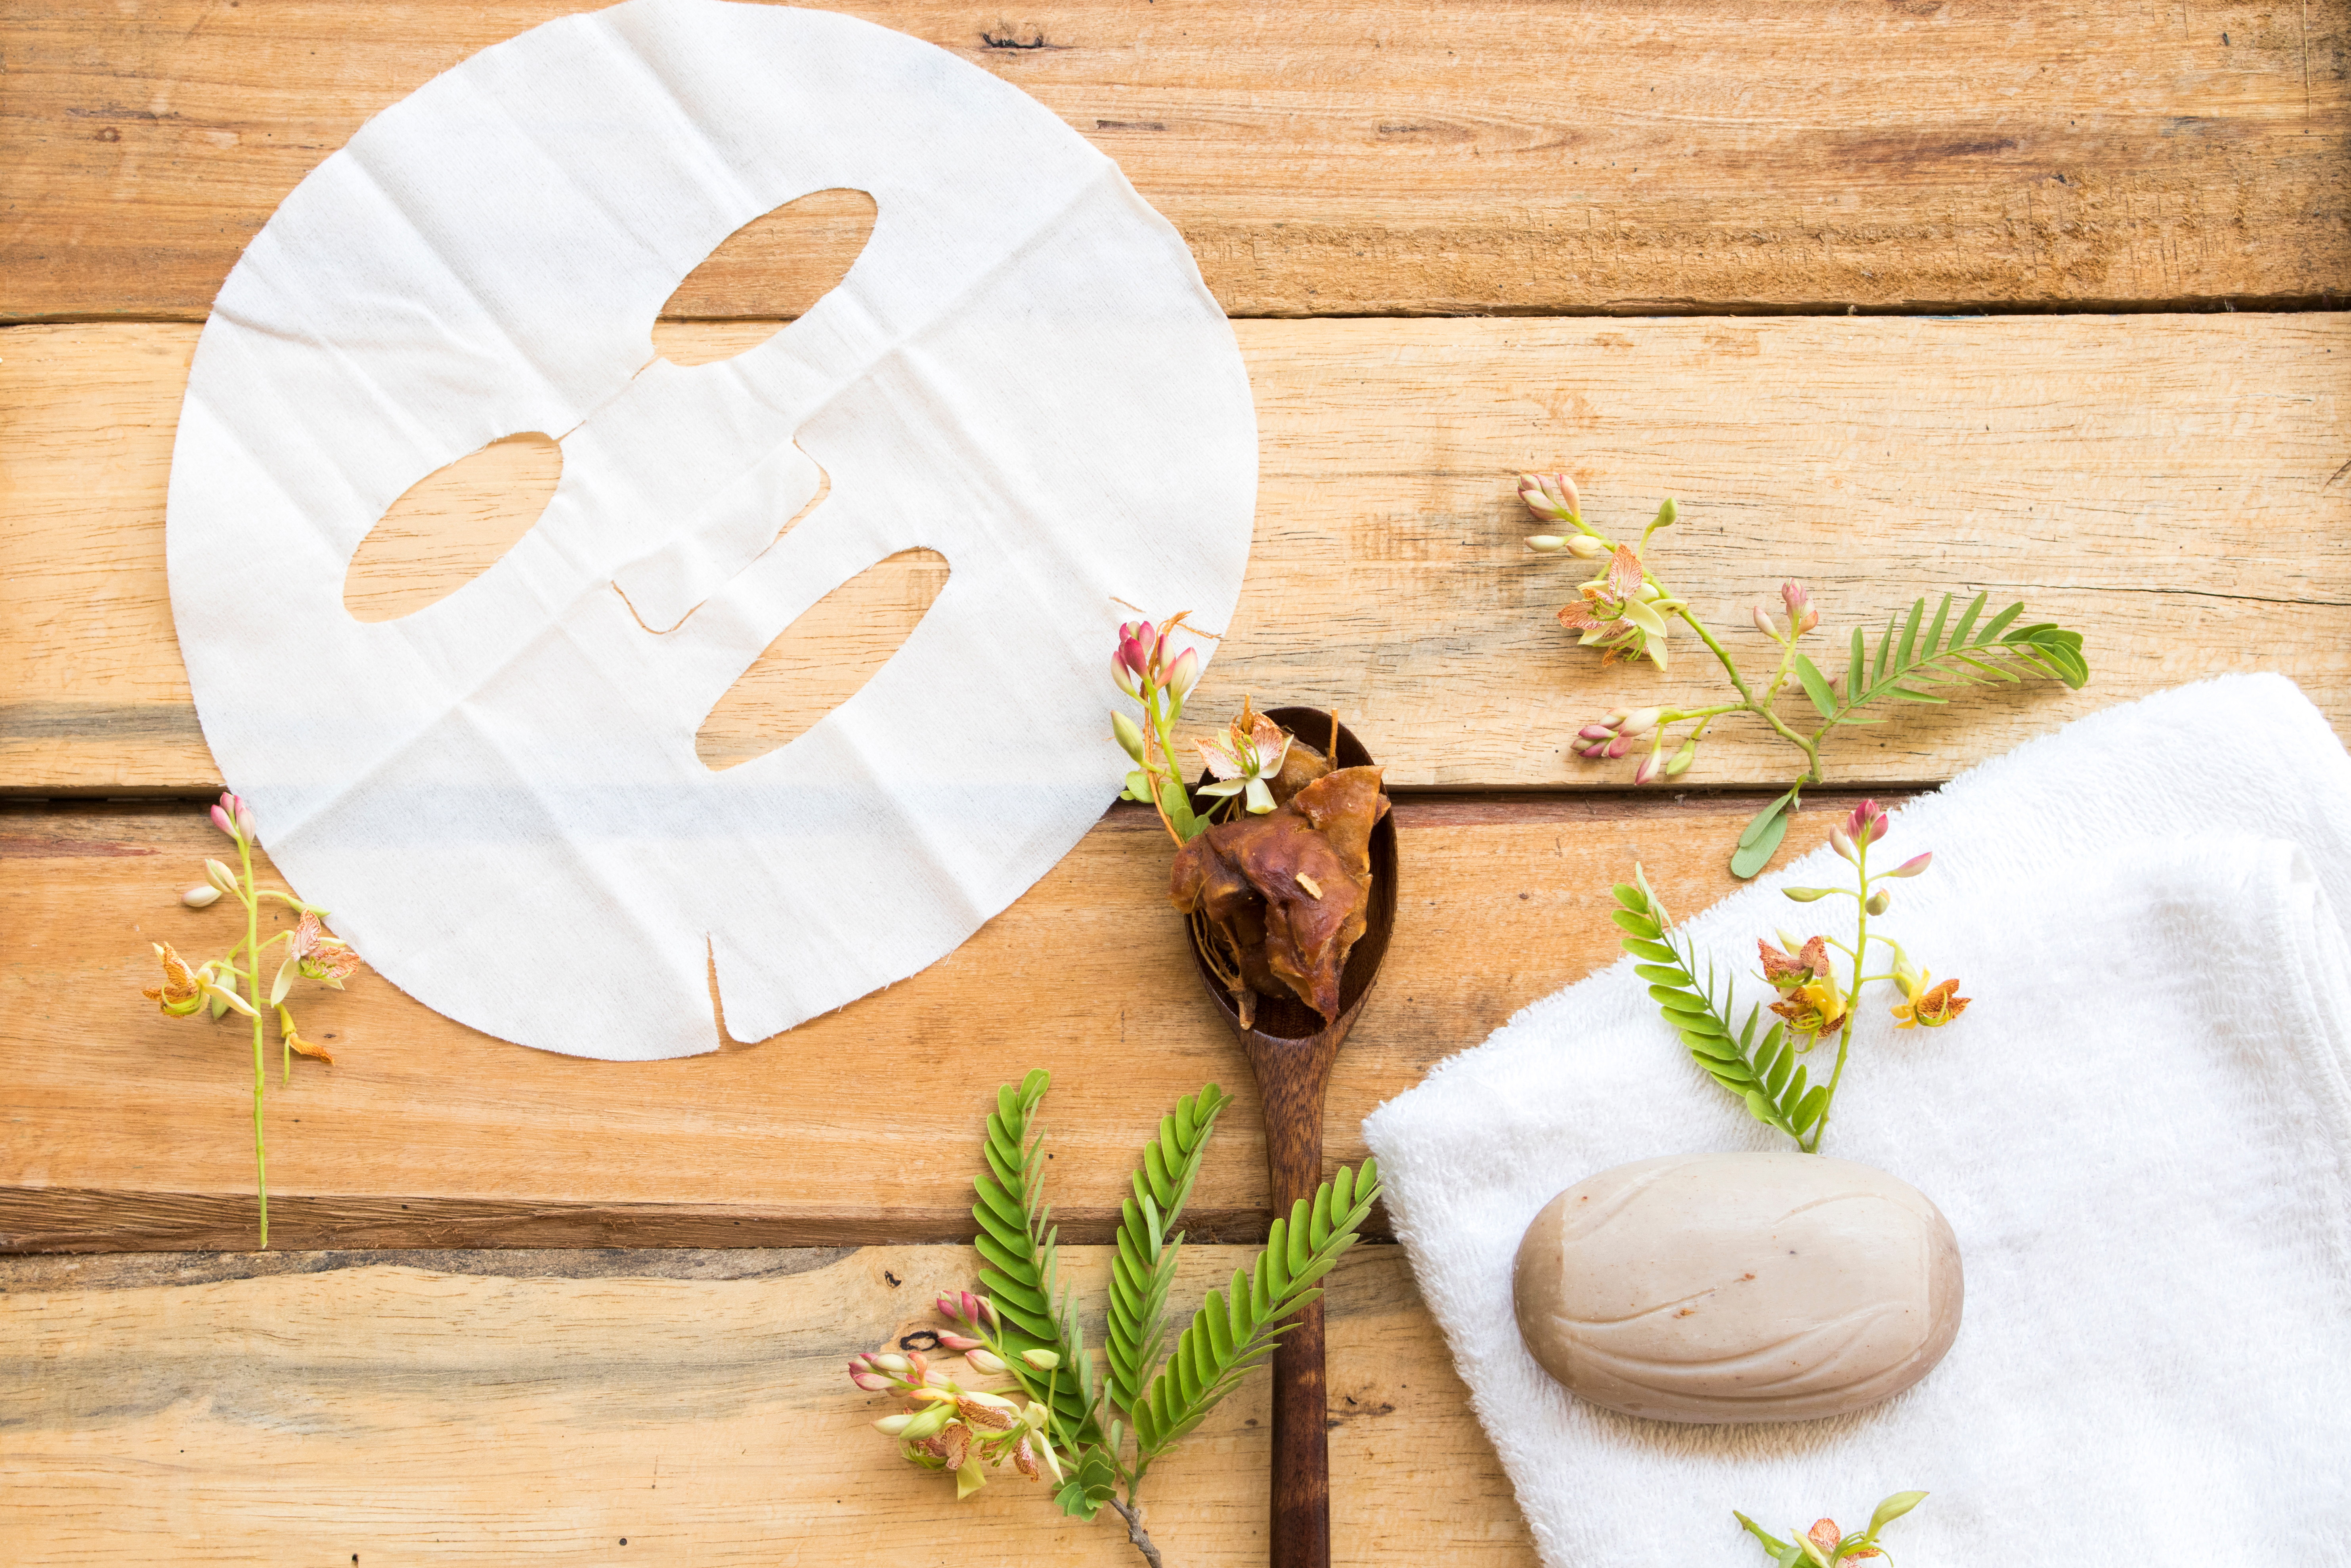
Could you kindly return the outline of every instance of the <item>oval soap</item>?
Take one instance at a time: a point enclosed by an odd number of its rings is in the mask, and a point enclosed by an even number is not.
[[[1633,1162],[1593,1176],[1556,1196],[1528,1228],[1516,1259],[1513,1295],[1519,1328],[1537,1361],[1575,1395],[1612,1409],[1656,1419],[1698,1423],[1805,1419],[1842,1414],[1886,1398],[1925,1376],[1950,1347],[1961,1319],[1962,1277],[1957,1239],[1939,1209],[1909,1185],[1867,1166],[1811,1154],[1737,1153],[1669,1156]]]

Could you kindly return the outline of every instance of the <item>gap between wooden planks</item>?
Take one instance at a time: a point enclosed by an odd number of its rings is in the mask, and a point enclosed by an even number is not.
[[[2291,674],[2338,721],[2351,711],[2351,316],[2320,315],[1971,319],[1239,321],[1261,425],[1258,530],[1244,598],[1194,707],[1213,716],[1256,699],[1340,707],[1404,788],[1622,787],[1634,765],[1590,766],[1566,749],[1576,727],[1614,706],[1711,700],[1721,683],[1693,638],[1678,638],[1673,674],[1601,668],[1552,619],[1587,569],[1527,550],[1512,475],[1531,464],[1568,465],[1602,525],[1635,532],[1662,495],[1678,496],[1685,521],[1660,539],[1659,569],[1750,662],[1768,647],[1747,616],[1786,577],[1813,582],[1832,648],[1923,591],[1981,589],[2083,630],[2095,678],[2086,692],[2004,687],[1839,737],[1831,779],[1861,783],[1935,781],[2092,709],[2221,671],[2273,668]],[[26,795],[192,793],[216,787],[172,634],[161,546],[172,434],[196,328],[78,325],[0,331],[0,791]],[[795,683],[810,663],[796,626],[724,704],[732,761],[801,724],[839,695]],[[1737,720],[1716,730],[1688,783],[1760,787],[1785,781],[1796,754]],[[823,633],[824,664],[883,657],[904,626],[865,607]],[[739,350],[778,329],[775,322],[662,327],[658,343]],[[444,494],[446,526],[498,512],[511,477],[495,469]],[[869,574],[876,603],[919,603],[914,562]],[[288,703],[319,698],[289,680]]]
[[[2026,7],[1802,0],[1768,11],[1695,1],[1607,0],[1570,7],[1500,0],[1270,6],[1245,0],[999,4],[868,3],[840,8],[941,45],[1031,94],[1109,155],[1183,234],[1217,299],[1236,316],[1970,307],[1982,308],[2321,302],[2351,291],[2345,5],[2179,5],[2171,0]],[[374,113],[485,47],[578,8],[567,0],[408,0],[360,8],[310,0],[97,5],[29,0],[12,8],[0,110],[0,166],[11,171],[11,223],[0,246],[0,319],[202,316],[242,247],[296,183]],[[694,318],[764,317],[803,272],[838,274],[854,252],[852,229],[810,214],[708,274],[675,308]]]
[[[868,1423],[897,1405],[851,1386],[845,1359],[937,1322],[933,1299],[974,1281],[973,1252],[931,1246],[823,1252],[333,1254],[0,1260],[0,1469],[41,1482],[0,1489],[0,1532],[15,1561],[48,1564],[331,1563],[494,1564],[535,1561],[994,1563],[1127,1567],[1139,1562],[1113,1520],[1064,1521],[1047,1492],[1009,1472],[960,1506],[951,1483],[904,1463]],[[1519,1568],[1536,1560],[1507,1482],[1396,1248],[1362,1247],[1327,1282],[1332,1526],[1341,1561]],[[1262,1563],[1269,1407],[1262,1374],[1232,1396],[1146,1482],[1147,1522],[1171,1563]],[[1188,1247],[1172,1296],[1176,1320],[1250,1256],[1244,1248]],[[1085,1304],[1099,1308],[1110,1249],[1065,1248],[1064,1270]]]
[[[1070,1240],[1106,1240],[1140,1146],[1177,1098],[1213,1080],[1238,1095],[1192,1199],[1196,1239],[1261,1239],[1268,1219],[1262,1127],[1249,1067],[1199,988],[1165,894],[1168,846],[1154,817],[1122,808],[1019,901],[953,954],[910,979],[766,1041],[668,1062],[610,1063],[553,1055],[496,1040],[427,1010],[371,973],[299,1006],[303,1031],[336,1054],[336,1066],[298,1061],[294,1086],[267,1094],[274,1246],[786,1245],[966,1239],[980,1126],[999,1085],[1040,1066],[1050,1070],[1049,1193]],[[219,839],[196,805],[0,807],[0,1250],[246,1249],[253,1241],[250,1040],[225,1022],[163,1018],[137,990],[153,982],[150,940],[166,939],[193,959],[227,944],[228,915],[177,904]],[[1732,888],[1724,862],[1754,800],[1660,796],[1649,800],[1400,800],[1400,918],[1381,981],[1337,1064],[1325,1125],[1330,1164],[1361,1161],[1361,1117],[1531,1002],[1616,957],[1609,887],[1643,861],[1672,910],[1693,914]],[[1790,833],[1790,855],[1818,843],[1855,797],[1820,795]],[[1744,1110],[1722,1097],[1726,1135],[1744,1125]],[[1865,1063],[1845,1092],[1867,1097]],[[1715,1095],[1692,1067],[1692,1093]]]

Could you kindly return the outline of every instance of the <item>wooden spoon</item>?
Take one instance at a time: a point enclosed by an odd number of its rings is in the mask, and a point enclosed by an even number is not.
[[[1274,1214],[1287,1217],[1295,1200],[1311,1199],[1322,1176],[1322,1117],[1328,1078],[1337,1052],[1364,1005],[1390,942],[1397,899],[1397,847],[1392,810],[1375,826],[1369,842],[1372,880],[1366,928],[1349,954],[1342,977],[1340,1013],[1330,1022],[1295,997],[1257,997],[1252,1027],[1244,1026],[1236,999],[1202,953],[1196,926],[1192,951],[1201,978],[1251,1061],[1263,1107]],[[1272,1568],[1328,1568],[1330,1550],[1323,1302],[1317,1299],[1282,1333],[1273,1361],[1272,1465],[1270,1561]],[[1335,727],[1332,767],[1371,766],[1374,760],[1355,737],[1326,712],[1301,706],[1271,709],[1266,716],[1316,749],[1327,749]]]

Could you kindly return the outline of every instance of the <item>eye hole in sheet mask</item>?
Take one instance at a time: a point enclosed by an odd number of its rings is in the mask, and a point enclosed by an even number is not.
[[[559,443],[535,431],[505,437],[440,468],[411,486],[391,506],[354,552],[344,580],[343,603],[354,619],[371,623],[396,620],[430,607],[496,564],[538,520],[559,482],[562,462]]]
[[[795,620],[721,697],[695,737],[696,754],[715,772],[749,762],[796,739],[827,713],[853,697],[908,638],[948,582],[949,562],[936,551],[920,549],[893,555],[835,589]]]
[[[853,17],[726,0],[628,0],[494,44],[372,118],[290,192],[225,280],[196,348],[176,434],[165,537],[174,616],[204,737],[287,880],[365,955],[374,977],[488,1036],[575,1055],[642,1061],[714,1051],[713,988],[732,1037],[756,1042],[921,971],[1010,905],[1097,823],[1130,766],[1109,730],[1107,652],[1129,601],[1228,628],[1247,569],[1258,468],[1255,419],[1238,342],[1181,237],[1103,155],[1036,99],[951,52]]]
[[[878,208],[868,192],[835,187],[787,203],[736,230],[684,279],[664,305],[654,332],[655,350],[675,365],[695,366],[722,361],[768,340],[777,329],[772,323],[803,317],[843,278],[870,239]]]

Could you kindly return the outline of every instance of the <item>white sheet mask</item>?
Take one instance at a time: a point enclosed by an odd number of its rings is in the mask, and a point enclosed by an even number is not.
[[[281,870],[393,984],[462,1023],[542,1050],[646,1060],[714,1050],[711,962],[732,1036],[757,1040],[915,972],[950,951],[1045,873],[1102,813],[1129,764],[1108,733],[1115,598],[1226,625],[1246,568],[1257,476],[1254,416],[1236,342],[1180,239],[1103,156],[1026,95],[937,47],[845,16],[713,0],[632,0],[487,48],[372,120],[289,195],[226,280],[196,351],[173,456],[167,543],[174,614],[205,737]],[[950,580],[906,642],[854,695],[780,749],[717,773],[696,758],[695,734],[717,700],[804,609],[886,556],[922,546],[946,557]],[[419,480],[496,439],[534,430],[561,438],[562,476],[539,519],[496,565],[423,610],[363,624],[343,604],[348,563],[387,507]],[[655,359],[650,329],[680,280],[741,225],[801,195],[843,186],[872,195],[872,236],[843,280],[804,317],[735,358],[687,370]]]

